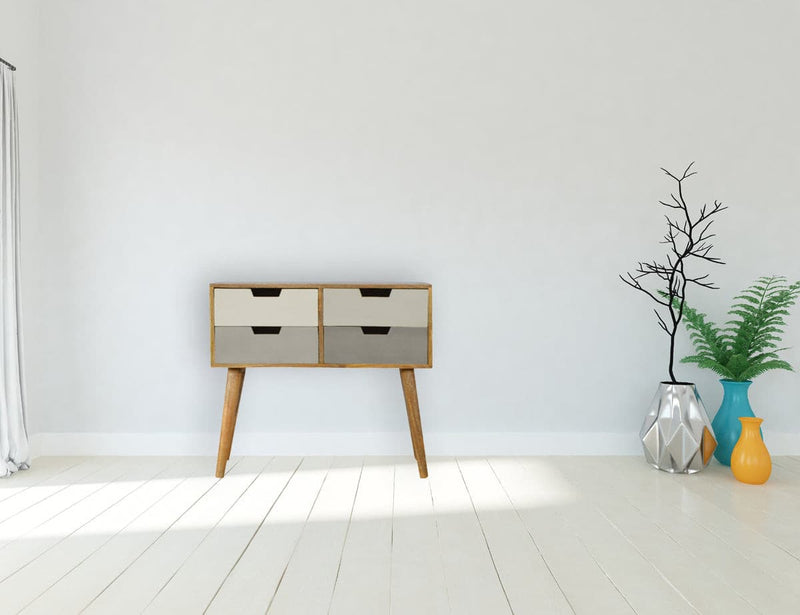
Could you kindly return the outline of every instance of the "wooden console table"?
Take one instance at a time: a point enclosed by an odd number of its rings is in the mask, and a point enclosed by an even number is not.
[[[428,477],[414,368],[432,368],[432,292],[429,284],[210,284],[211,366],[228,368],[216,472],[217,477],[223,477],[230,454],[246,367],[371,367],[399,369],[407,412],[413,450],[421,479]]]

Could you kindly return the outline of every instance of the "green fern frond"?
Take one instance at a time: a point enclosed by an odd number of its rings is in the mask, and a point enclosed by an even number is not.
[[[726,350],[721,330],[712,322],[707,320],[706,316],[684,303],[683,317],[691,339],[699,356],[722,363],[724,363],[723,359],[726,354]]]
[[[772,360],[756,365],[750,367],[741,373],[740,381],[747,380],[751,380],[760,375],[768,371],[779,369],[783,370],[792,371],[792,367],[785,361],[781,360]]]
[[[711,358],[703,356],[693,356],[691,357],[686,357],[680,362],[689,363],[695,363],[699,367],[711,370],[718,374],[723,378],[728,379],[733,379],[734,374],[727,366]]]
[[[725,378],[739,381],[750,380],[768,371],[777,369],[793,370],[789,363],[780,359],[778,353],[787,348],[777,348],[786,327],[785,319],[800,295],[800,281],[789,284],[784,276],[766,276],[758,279],[734,298],[734,302],[728,312],[729,320],[720,328],[705,315],[684,304],[684,321],[696,354],[684,358],[681,362],[692,363],[715,372]]]

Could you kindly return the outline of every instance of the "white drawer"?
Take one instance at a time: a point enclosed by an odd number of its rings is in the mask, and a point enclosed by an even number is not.
[[[314,327],[318,326],[318,289],[281,289],[278,296],[255,296],[273,291],[277,292],[273,289],[227,288],[215,288],[214,293],[214,326],[285,326]]]
[[[370,288],[340,289],[324,288],[323,293],[323,323],[327,326],[380,326],[403,327],[428,327],[429,293],[428,289],[374,289]],[[381,291],[390,291],[388,296],[370,296]]]

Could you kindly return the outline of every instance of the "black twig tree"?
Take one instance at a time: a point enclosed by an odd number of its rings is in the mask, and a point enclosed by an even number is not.
[[[675,339],[683,314],[687,286],[691,284],[710,289],[717,289],[707,274],[691,277],[686,270],[687,261],[695,259],[714,264],[724,264],[722,260],[711,255],[713,247],[709,240],[716,236],[709,231],[715,215],[728,208],[715,200],[713,207],[702,206],[697,216],[693,218],[684,196],[684,182],[696,173],[692,169],[693,161],[679,177],[665,169],[661,168],[677,185],[676,193],[670,193],[671,201],[659,201],[660,205],[675,211],[665,214],[668,229],[661,243],[668,245],[668,252],[663,263],[655,262],[639,262],[635,270],[619,276],[627,285],[646,294],[659,305],[654,310],[661,328],[670,338],[669,369],[670,382],[677,383],[674,372]],[[642,283],[652,278],[656,280],[649,288]]]

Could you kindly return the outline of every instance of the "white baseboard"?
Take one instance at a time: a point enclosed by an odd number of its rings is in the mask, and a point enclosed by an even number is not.
[[[427,455],[442,455],[641,455],[641,447],[637,433],[425,433]],[[38,433],[31,437],[32,456],[95,455],[143,456],[170,455],[217,455],[218,434],[209,433],[86,433]],[[245,433],[236,433],[233,445],[233,455],[407,455],[412,451],[408,432],[354,433]],[[765,440],[772,455],[800,455],[800,434],[776,433],[765,432]]]
[[[619,455],[640,454],[640,447],[636,434],[591,433],[425,433],[426,453],[433,455]],[[32,436],[31,443],[34,456],[50,455],[216,455],[219,434],[208,433],[40,433]],[[409,455],[412,448],[408,432],[350,433],[243,433],[235,434],[233,445],[233,455]]]

